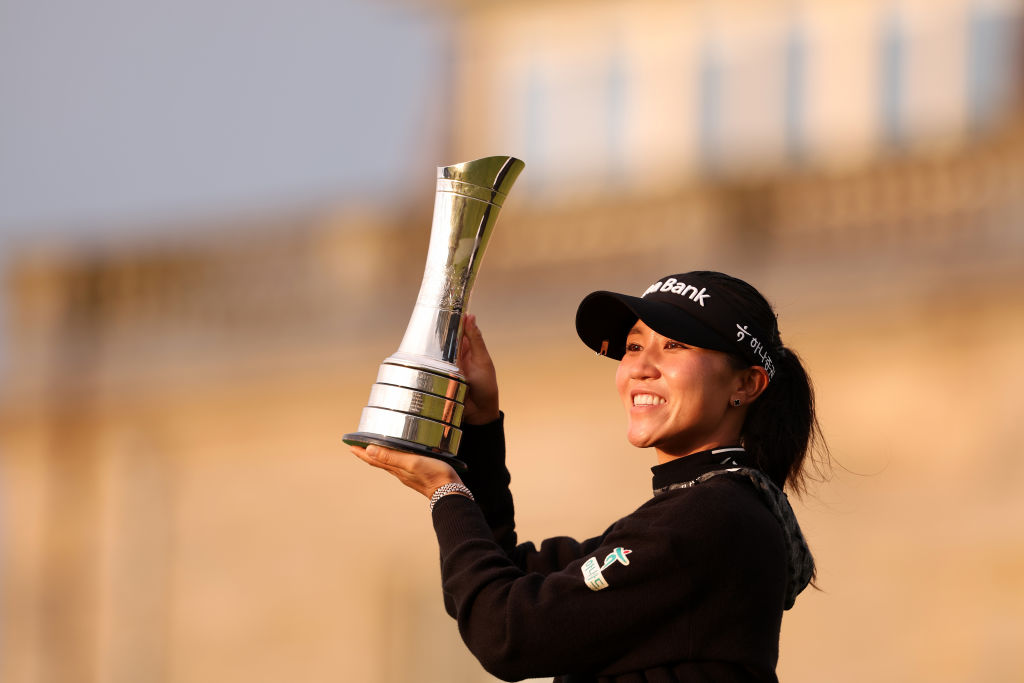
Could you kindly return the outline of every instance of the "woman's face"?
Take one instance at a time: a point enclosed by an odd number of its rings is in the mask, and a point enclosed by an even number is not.
[[[737,444],[745,411],[731,406],[730,400],[742,394],[744,370],[736,370],[725,353],[690,346],[662,336],[639,320],[627,336],[625,353],[617,369],[616,386],[627,413],[629,442],[638,447],[656,447],[660,462],[708,449]]]

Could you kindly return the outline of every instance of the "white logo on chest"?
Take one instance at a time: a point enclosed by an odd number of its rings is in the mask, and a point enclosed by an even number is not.
[[[610,586],[603,576],[603,571],[617,562],[625,566],[630,564],[627,555],[633,551],[621,547],[617,547],[610,553],[606,557],[603,565],[599,565],[596,557],[589,558],[581,568],[585,582],[590,589],[594,591],[598,591]]]

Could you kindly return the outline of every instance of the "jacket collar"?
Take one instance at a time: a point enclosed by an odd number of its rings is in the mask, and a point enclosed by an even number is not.
[[[655,490],[674,484],[690,481],[708,472],[733,467],[750,466],[749,459],[744,449],[739,446],[732,446],[697,452],[651,468],[653,476],[652,487]]]

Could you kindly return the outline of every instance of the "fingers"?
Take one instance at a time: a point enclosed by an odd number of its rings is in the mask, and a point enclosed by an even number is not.
[[[421,457],[384,448],[375,444],[370,444],[366,447],[350,446],[350,451],[366,463],[379,468],[394,472],[396,470],[408,470],[415,463],[410,461]]]
[[[374,458],[371,458],[366,449],[358,446],[350,446],[350,451],[357,457],[364,462],[372,466],[383,468],[381,464]]]
[[[446,483],[462,481],[449,464],[437,459],[398,451],[371,444],[366,447],[350,446],[351,452],[364,462],[372,466],[385,470],[397,478],[405,485],[424,495],[428,496],[440,486]]]
[[[457,363],[469,383],[469,390],[466,396],[463,420],[465,424],[485,424],[499,418],[499,409],[497,379],[494,364],[487,349],[475,315],[466,314],[462,343]]]
[[[483,356],[488,356],[486,345],[484,341],[482,333],[476,321],[476,315],[472,314],[465,315],[464,335],[464,339],[468,342],[471,352]]]
[[[458,362],[461,369],[469,375],[471,380],[480,371],[493,372],[493,363],[483,338],[482,332],[477,324],[475,315],[467,314],[465,320],[462,342]]]
[[[482,334],[477,323],[477,316],[474,314],[466,314],[465,319],[465,324],[464,329],[466,334],[482,341]]]

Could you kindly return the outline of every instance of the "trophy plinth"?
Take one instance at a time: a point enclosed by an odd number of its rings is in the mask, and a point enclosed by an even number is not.
[[[433,219],[424,276],[413,313],[398,351],[382,362],[367,405],[363,410],[357,432],[343,435],[344,442],[353,445],[375,444],[444,460],[464,471],[465,465],[456,458],[462,433],[460,428],[467,384],[456,363],[463,328],[462,321],[487,243],[508,191],[525,165],[520,159],[498,155],[438,169]]]

